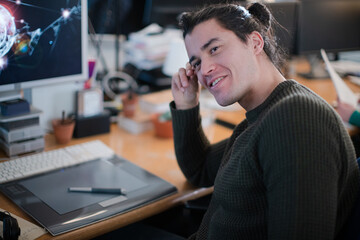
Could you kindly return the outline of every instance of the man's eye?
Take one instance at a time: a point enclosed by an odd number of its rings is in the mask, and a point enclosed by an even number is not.
[[[210,49],[210,53],[212,54],[218,50],[218,47],[214,47]]]
[[[196,69],[200,66],[201,62],[202,61],[198,61],[193,64],[193,68]]]

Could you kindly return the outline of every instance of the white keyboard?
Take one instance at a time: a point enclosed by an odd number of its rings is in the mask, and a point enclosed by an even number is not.
[[[31,155],[18,158],[0,163],[0,184],[38,174],[78,164],[84,162],[106,157],[110,157],[114,155],[114,151],[102,142],[97,140],[66,147],[64,148],[38,153]]]

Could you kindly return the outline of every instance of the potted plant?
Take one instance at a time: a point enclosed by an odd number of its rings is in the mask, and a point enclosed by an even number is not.
[[[172,138],[173,136],[172,122],[171,115],[170,111],[166,111],[168,112],[155,114],[152,120],[154,125],[155,133],[156,136],[163,138]]]

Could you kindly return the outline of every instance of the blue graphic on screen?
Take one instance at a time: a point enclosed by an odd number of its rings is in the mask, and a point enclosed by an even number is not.
[[[81,22],[81,4],[80,0],[7,0],[0,1],[0,85],[10,84],[35,80],[47,79],[60,76],[64,76],[78,74],[82,73]]]

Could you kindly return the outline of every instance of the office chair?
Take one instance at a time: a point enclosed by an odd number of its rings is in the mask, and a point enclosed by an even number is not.
[[[358,193],[354,208],[350,217],[348,221],[348,224],[345,230],[345,232],[344,236],[347,237],[344,239],[351,240],[360,240],[360,187]],[[360,170],[360,158],[359,159],[358,157],[357,162]]]

